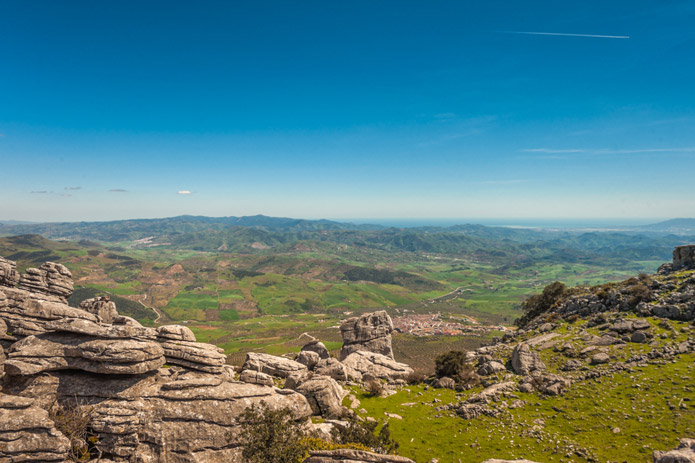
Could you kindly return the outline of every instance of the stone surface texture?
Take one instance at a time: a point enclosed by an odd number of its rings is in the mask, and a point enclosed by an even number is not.
[[[343,346],[340,352],[340,360],[342,361],[354,352],[361,351],[377,353],[393,359],[392,340],[393,324],[391,319],[386,311],[378,311],[373,313],[367,313],[357,317],[350,318],[341,323],[340,328],[343,341]]]

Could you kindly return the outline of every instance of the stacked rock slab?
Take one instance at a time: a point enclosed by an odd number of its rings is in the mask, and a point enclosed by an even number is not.
[[[695,269],[695,244],[691,245],[687,245],[675,247],[673,254],[673,269],[681,269],[686,268],[691,269]]]
[[[110,301],[101,298],[88,301],[80,308],[70,307],[64,302],[72,287],[69,272],[57,264],[47,264],[18,278],[14,262],[1,259],[0,264],[0,344],[8,358],[0,364],[5,370],[0,398],[0,461],[65,461],[69,450],[67,440],[54,427],[45,410],[56,404],[76,404],[89,418],[89,428],[96,433],[96,445],[102,453],[102,459],[114,462],[211,463],[222,462],[241,463],[239,415],[248,407],[264,402],[272,408],[289,408],[297,419],[312,415],[312,408],[304,396],[291,390],[234,381],[222,351],[215,346],[197,342],[189,328],[178,326],[164,326],[157,329],[144,327],[131,318],[118,315]]]
[[[101,296],[99,297],[91,298],[83,301],[79,304],[79,308],[85,311],[93,314],[97,316],[102,323],[113,323],[118,316],[119,315],[116,308],[116,304],[110,300],[109,296]]]
[[[35,405],[34,399],[12,396],[0,393],[0,462],[62,462],[66,461],[70,450],[69,441],[65,436],[55,429],[54,423],[50,419],[47,411]]]
[[[388,380],[399,379],[406,379],[409,375],[413,373],[413,369],[406,364],[397,362],[391,358],[377,353],[360,351],[351,354],[341,363],[350,370],[358,371],[363,377],[370,377]]]
[[[73,292],[73,287],[72,274],[64,265],[51,262],[46,262],[37,269],[33,268],[27,269],[25,274],[22,274],[19,279],[18,288],[33,292],[57,296],[67,303],[67,298],[71,296]]]
[[[378,312],[364,314],[359,317],[350,318],[346,320],[341,324],[340,328],[343,341],[343,346],[340,353],[340,361],[344,360],[349,355],[354,352],[363,351],[377,353],[393,359],[392,341],[393,323],[386,311],[376,311]]]

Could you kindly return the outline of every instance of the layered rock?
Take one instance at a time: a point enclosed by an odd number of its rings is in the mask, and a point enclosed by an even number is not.
[[[295,361],[285,358],[262,353],[248,353],[244,364],[241,370],[249,370],[262,372],[276,377],[285,378],[293,373],[308,371],[306,366]]]
[[[7,374],[16,376],[33,375],[44,372],[62,370],[80,370],[104,374],[138,374],[155,370],[165,364],[164,351],[157,342],[125,338],[111,338],[74,333],[56,332],[27,337],[13,344],[9,350],[5,366]]]
[[[392,347],[392,341],[393,323],[386,311],[379,311],[377,312],[364,314],[359,317],[354,317],[346,320],[341,324],[340,328],[343,341],[343,346],[340,353],[340,359],[341,361],[348,357],[351,353],[359,351],[372,352],[383,355],[392,359],[394,358]]]
[[[412,460],[405,457],[394,455],[377,454],[375,453],[361,450],[345,449],[339,449],[337,450],[311,451],[309,457],[303,463],[416,463]]]
[[[404,379],[413,373],[413,369],[405,364],[397,362],[391,358],[384,355],[372,352],[366,352],[361,351],[352,353],[341,362],[350,369],[358,371],[363,376],[369,376],[376,378],[389,380],[396,379]]]
[[[226,360],[226,356],[223,349],[210,344],[187,341],[175,341],[158,338],[159,344],[163,348],[167,363],[179,365],[198,370],[216,374],[222,373]]]
[[[689,439],[681,439],[678,447],[670,451],[653,451],[653,459],[654,463],[695,463],[695,439]]]
[[[333,358],[327,358],[319,361],[316,365],[313,370],[315,374],[327,376],[339,381],[361,381],[362,377],[361,373],[353,369]]]
[[[83,301],[79,304],[79,308],[85,311],[96,315],[101,322],[111,324],[119,315],[116,308],[116,304],[110,300],[109,296],[102,296],[88,299]]]
[[[71,296],[73,292],[73,285],[72,274],[64,265],[51,262],[46,262],[38,268],[30,268],[25,271],[27,272],[19,277],[18,288],[32,292],[56,296],[61,298],[66,302],[67,298]]]
[[[20,276],[16,269],[16,263],[10,260],[0,257],[0,286],[15,287],[19,281]]]
[[[188,462],[212,463],[223,461],[241,463],[240,428],[238,418],[247,407],[264,402],[272,408],[289,408],[297,419],[310,416],[313,412],[305,397],[293,391],[224,380],[221,376],[188,370],[180,367],[170,367],[140,375],[118,375],[105,380],[103,376],[77,371],[60,371],[32,377],[12,389],[13,394],[32,395],[39,391],[51,400],[76,402],[87,410],[90,417],[89,427],[96,433],[98,448],[104,453],[104,457],[115,461]]]
[[[34,399],[12,396],[0,393],[0,462],[63,462],[67,460],[70,449],[69,440],[57,430],[47,411],[35,405]]]
[[[689,269],[695,268],[695,245],[685,245],[676,247],[673,252],[673,269],[691,268]]]

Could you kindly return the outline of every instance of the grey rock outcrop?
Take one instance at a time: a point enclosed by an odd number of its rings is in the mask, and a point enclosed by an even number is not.
[[[673,252],[673,269],[691,268],[695,268],[695,245],[685,245],[676,247]]]
[[[318,353],[311,351],[305,350],[307,351],[300,351],[297,357],[296,361],[304,365],[311,370],[318,364],[321,359]]]
[[[248,353],[244,364],[241,370],[248,370],[259,371],[276,377],[285,378],[291,374],[294,373],[307,371],[307,367],[301,363],[285,358],[262,353]]]
[[[308,351],[317,353],[321,359],[329,359],[330,355],[329,351],[323,343],[317,340],[308,343],[303,346],[300,352]]]
[[[397,362],[391,358],[381,354],[370,352],[359,351],[350,354],[347,358],[342,361],[343,365],[353,370],[357,371],[363,376],[368,375],[377,378],[390,380],[395,379],[404,379],[413,373],[413,369],[405,364]]]
[[[321,359],[314,368],[314,373],[321,375],[328,376],[338,381],[361,381],[362,377],[361,373],[334,358]]]
[[[416,463],[412,460],[402,456],[378,454],[361,450],[343,449],[337,450],[311,451],[309,456],[303,463]]]
[[[226,356],[221,348],[210,344],[187,341],[178,341],[168,340],[164,338],[158,338],[159,344],[163,349],[166,359],[166,363],[184,366],[193,369],[215,374],[222,373],[226,360]]]
[[[20,276],[17,287],[28,291],[38,293],[61,297],[65,303],[67,298],[71,296],[73,292],[73,284],[72,275],[69,269],[63,265],[51,262],[46,262],[38,268],[28,268],[25,273]]]
[[[545,366],[537,352],[531,350],[529,346],[525,343],[520,343],[512,350],[511,362],[514,372],[520,375],[527,375],[544,371],[546,367]]]
[[[653,459],[654,463],[695,463],[695,439],[681,439],[679,445],[676,449],[669,451],[653,451]]]
[[[101,322],[110,324],[113,323],[115,318],[119,316],[116,308],[116,304],[110,300],[109,296],[101,296],[84,300],[79,304],[79,308],[85,311],[93,314],[97,316]]]
[[[267,374],[261,372],[250,370],[243,370],[240,375],[240,381],[247,383],[254,384],[269,386],[274,386],[273,377]]]
[[[29,398],[10,396],[0,392],[0,462],[63,462],[67,460],[70,447],[69,441],[65,436],[55,429],[55,425],[49,418],[48,412],[35,405],[35,401]]]
[[[338,418],[344,415],[346,409],[341,405],[343,398],[348,394],[335,380],[329,377],[315,375],[309,379],[300,383],[295,390],[306,397],[313,411],[314,415],[319,415],[325,418]]]
[[[16,269],[16,262],[8,260],[0,256],[0,285],[3,286],[12,287],[16,286],[19,281],[20,276]]]
[[[343,341],[343,346],[340,353],[340,361],[346,359],[350,354],[360,351],[377,353],[393,359],[392,340],[393,324],[391,319],[386,311],[376,311],[378,312],[364,314],[359,317],[350,318],[346,320],[341,324],[340,328]]]
[[[164,351],[158,342],[124,338],[107,338],[74,333],[54,332],[27,337],[13,344],[9,350],[5,364],[6,373],[14,376],[33,375],[44,372],[62,370],[80,370],[104,374],[137,374],[155,370],[165,364]]]

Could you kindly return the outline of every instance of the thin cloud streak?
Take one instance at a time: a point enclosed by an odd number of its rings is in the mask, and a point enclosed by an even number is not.
[[[544,32],[518,31],[502,31],[502,33],[511,34],[532,35],[555,36],[583,37],[596,38],[621,39],[629,39],[631,36],[621,36],[605,35],[583,34],[566,33]]]
[[[118,188],[116,189],[112,189],[108,190],[109,192],[116,193],[124,193],[128,191],[126,189],[122,189]]]
[[[684,148],[660,148],[638,149],[553,149],[545,148],[523,149],[522,152],[533,153],[558,154],[593,154],[597,155],[608,154],[631,154],[654,153],[684,153],[695,152],[695,147],[686,147]]]
[[[188,195],[192,194],[192,192],[188,190],[181,190],[177,192],[177,194],[182,195]]]

